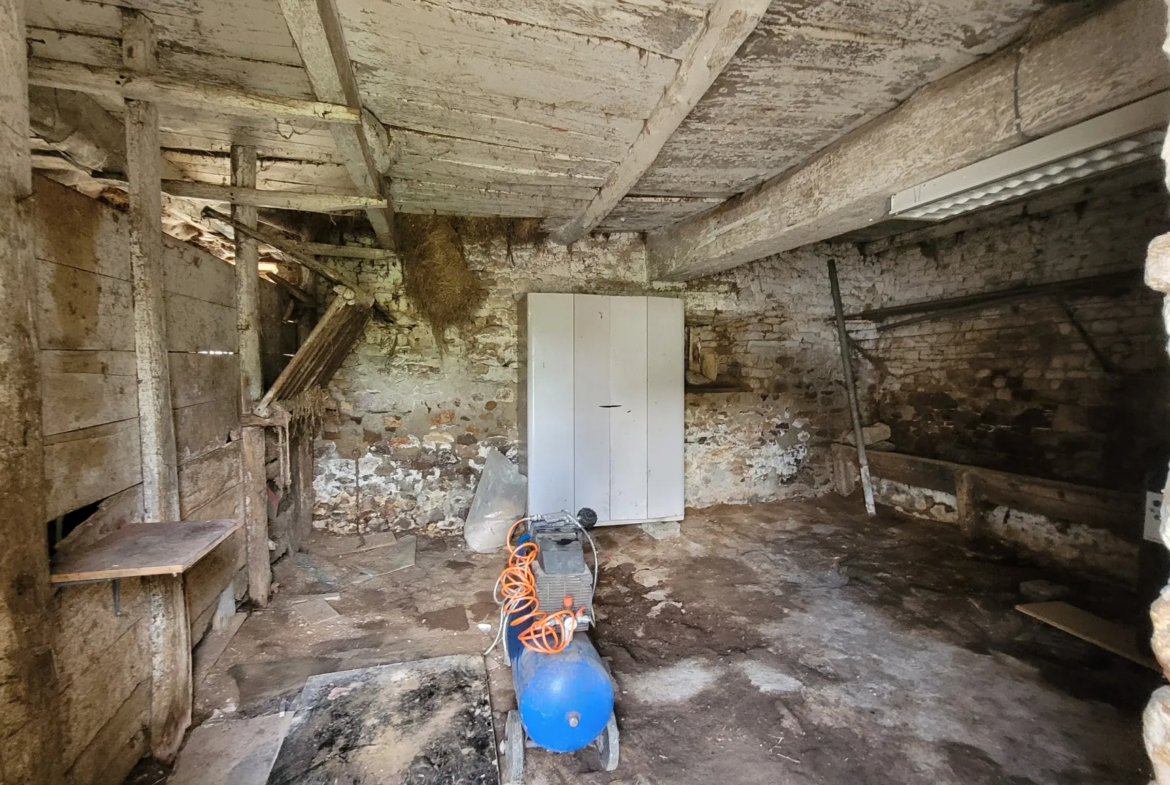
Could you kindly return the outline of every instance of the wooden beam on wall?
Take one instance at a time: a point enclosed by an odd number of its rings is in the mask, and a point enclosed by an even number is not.
[[[280,0],[280,6],[318,100],[346,106],[361,115],[362,105],[357,83],[347,49],[339,15],[333,0]],[[383,174],[376,161],[387,156],[384,140],[367,138],[367,127],[360,123],[355,126],[335,126],[331,128],[336,146],[357,189],[363,196],[384,197]],[[370,207],[365,211],[379,241],[386,249],[395,249],[393,213],[387,207]],[[371,115],[367,116],[367,125],[381,124]]]
[[[338,194],[323,194],[288,191],[259,190],[254,187],[227,186],[186,180],[162,180],[162,191],[173,196],[223,202],[255,208],[267,208],[326,213],[358,209],[387,207],[386,198]]]
[[[360,111],[341,105],[256,93],[208,83],[194,83],[158,75],[144,75],[130,71],[33,57],[28,60],[29,84],[133,100],[146,101],[203,110],[236,117],[266,119],[313,120],[334,124],[358,125],[361,121]]]
[[[160,161],[158,107],[150,101],[130,100],[126,104],[126,154],[129,191],[129,241],[132,282],[144,522],[177,521],[181,519],[173,415],[165,323]],[[163,762],[175,759],[191,721],[192,697],[190,632],[182,579],[170,576],[145,580],[149,605],[149,637],[151,649],[151,690],[150,741],[152,754]],[[123,58],[125,66],[137,73],[151,73],[157,66],[154,28],[150,19],[138,11],[123,11]]]
[[[631,190],[652,165],[663,147],[727,65],[768,9],[771,0],[717,0],[705,17],[703,30],[693,41],[660,99],[624,158],[614,169],[582,213],[550,232],[550,238],[563,245],[575,242],[599,224]]]
[[[686,280],[723,271],[753,260],[866,227],[885,218],[888,198],[897,192],[1170,87],[1170,73],[1161,47],[1167,12],[1163,0],[1122,0],[1044,39],[1032,41],[964,69],[922,89],[896,109],[863,126],[802,164],[706,213],[647,236],[647,255],[652,280]]]
[[[5,116],[0,125],[0,311],[5,315],[0,324],[0,470],[5,489],[0,495],[0,516],[4,529],[4,542],[0,552],[0,784],[52,785],[62,781],[58,687],[55,674],[51,620],[52,598],[46,542],[45,488],[41,415],[41,370],[36,328],[37,279],[32,227],[32,179],[29,152],[29,128],[24,7],[22,0],[0,0],[0,100]]]

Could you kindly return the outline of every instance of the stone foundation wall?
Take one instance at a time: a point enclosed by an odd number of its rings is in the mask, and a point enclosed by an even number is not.
[[[1168,435],[1165,337],[1156,294],[1137,282],[1126,290],[1065,301],[1102,356],[1098,358],[1054,297],[1033,298],[886,331],[852,330],[868,360],[863,362],[870,381],[869,418],[890,424],[894,446],[901,452],[1029,475],[1121,489],[1141,489],[1144,475],[1163,459]],[[841,279],[867,282],[862,299],[846,306],[877,307],[1139,269],[1151,238],[1170,227],[1167,200],[1159,183],[1150,183],[1116,194],[1089,199],[1073,206],[960,233],[942,239],[844,258]]]

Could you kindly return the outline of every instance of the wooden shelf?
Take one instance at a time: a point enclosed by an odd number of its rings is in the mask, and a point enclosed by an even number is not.
[[[178,575],[185,572],[242,526],[242,522],[234,520],[214,520],[137,524],[125,526],[78,553],[70,554],[51,567],[50,581],[54,584],[98,581],[156,575]]]

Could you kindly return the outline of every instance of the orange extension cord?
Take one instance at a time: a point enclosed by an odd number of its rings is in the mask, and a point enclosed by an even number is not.
[[[540,610],[531,563],[536,558],[538,547],[532,540],[513,546],[512,539],[515,528],[526,520],[522,519],[515,522],[508,531],[506,544],[510,552],[508,563],[501,574],[499,582],[504,614],[508,616],[515,613],[522,614],[510,622],[513,627],[531,619],[531,625],[518,636],[524,647],[539,653],[550,654],[561,652],[567,647],[579,622],[579,617],[570,608],[549,613]]]

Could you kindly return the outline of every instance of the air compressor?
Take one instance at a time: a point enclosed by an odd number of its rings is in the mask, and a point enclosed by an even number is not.
[[[507,536],[508,564],[496,584],[496,596],[502,608],[498,641],[502,638],[512,673],[518,708],[507,715],[502,752],[502,782],[512,785],[522,782],[525,749],[539,748],[555,752],[572,752],[595,744],[605,771],[615,771],[619,757],[619,733],[614,714],[614,684],[610,673],[588,636],[595,619],[593,607],[599,564],[596,546],[589,532],[598,520],[594,511],[584,507],[576,516],[563,512],[524,518],[514,523]],[[593,567],[591,572],[584,553],[586,542],[591,547]]]

